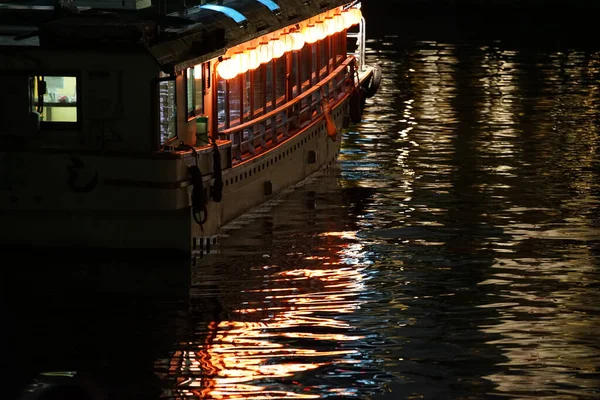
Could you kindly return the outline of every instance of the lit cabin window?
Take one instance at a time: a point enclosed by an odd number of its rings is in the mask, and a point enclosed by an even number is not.
[[[175,88],[175,81],[170,79],[159,81],[159,119],[160,139],[161,145],[174,138],[177,137],[176,122]]]
[[[189,118],[195,116],[195,93],[196,95],[195,89],[194,68],[186,68],[186,104],[187,114]]]
[[[78,119],[77,80],[76,76],[63,76],[45,75],[43,76],[33,76],[31,84],[32,111],[39,113],[41,122],[48,122],[75,123]]]
[[[200,64],[193,67],[194,72],[195,92],[195,107],[196,115],[204,114],[204,104],[203,99],[205,87],[204,82],[203,66],[204,65]]]
[[[204,88],[203,75],[203,65],[201,64],[186,69],[186,98],[187,116],[190,118],[203,114],[204,110],[203,103]]]

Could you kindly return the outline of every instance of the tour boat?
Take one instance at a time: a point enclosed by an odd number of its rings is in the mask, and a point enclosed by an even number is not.
[[[146,0],[63,0],[54,5],[17,6],[12,3],[0,4],[0,81],[5,100],[0,110],[0,233],[3,245],[153,249],[177,249],[188,253],[213,242],[224,225],[336,161],[340,149],[341,131],[352,122],[359,122],[366,98],[375,94],[381,79],[381,68],[365,64],[365,24],[359,2],[346,0],[238,0],[210,2],[166,14]]]

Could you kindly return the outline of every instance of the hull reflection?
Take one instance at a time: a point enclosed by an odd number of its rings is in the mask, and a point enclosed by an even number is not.
[[[193,398],[234,399],[261,399],[284,398],[306,399],[371,393],[381,389],[381,385],[372,379],[377,370],[361,349],[365,334],[353,324],[354,313],[365,303],[368,277],[365,270],[368,263],[354,231],[327,231],[325,226],[317,226],[305,237],[272,237],[269,232],[278,232],[277,223],[290,223],[288,218],[277,219],[280,211],[274,210],[272,223],[259,229],[245,227],[243,239],[235,233],[223,246],[231,246],[222,255],[246,251],[246,263],[236,265],[233,258],[225,258],[199,268],[196,276],[202,280],[194,284],[192,303],[197,303],[198,319],[212,318],[207,322],[200,322],[193,341],[180,344],[170,359],[157,361],[156,368],[160,378],[173,384],[161,396],[165,399]],[[306,210],[323,199],[326,194],[304,189],[293,195],[290,203]],[[331,214],[341,217],[344,205],[329,208]],[[326,177],[324,182],[339,189],[335,177]],[[350,387],[343,382],[354,377],[355,383]],[[240,239],[253,246],[239,245]]]

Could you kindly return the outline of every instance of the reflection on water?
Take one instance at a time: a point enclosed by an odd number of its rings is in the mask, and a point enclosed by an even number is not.
[[[388,282],[395,300],[403,299],[407,324],[384,335],[400,335],[412,344],[388,350],[397,358],[383,355],[388,372],[400,377],[412,376],[412,388],[405,382],[389,384],[396,391],[429,397],[507,396],[512,397],[596,398],[600,392],[600,354],[595,332],[600,322],[598,259],[599,224],[598,217],[598,128],[600,99],[597,85],[600,53],[571,50],[545,53],[507,49],[499,42],[487,45],[416,42],[398,52],[390,40],[373,42],[372,58],[384,64],[388,85],[373,102],[368,121],[347,138],[343,162],[343,176],[355,185],[379,188],[363,214],[357,216],[362,228],[358,234],[371,244],[379,274],[371,283]],[[375,315],[384,313],[391,302],[372,307]],[[412,295],[400,296],[399,288]],[[364,165],[374,166],[365,174]]]
[[[178,383],[164,397],[185,397],[194,392],[202,398],[484,398],[596,398],[600,393],[600,352],[595,332],[600,320],[598,262],[598,91],[596,83],[600,53],[572,51],[542,53],[506,48],[499,42],[480,44],[430,42],[398,43],[397,37],[371,42],[370,61],[381,64],[385,73],[382,89],[369,103],[364,122],[346,134],[340,168],[305,185],[271,211],[249,215],[245,228],[232,231],[222,245],[222,254],[197,267],[192,301],[202,322],[190,342],[180,344],[172,358],[156,363],[165,381]]]
[[[382,377],[375,376],[373,360],[365,359],[359,349],[367,334],[358,330],[351,322],[353,315],[368,299],[366,268],[369,264],[354,231],[326,232],[316,228],[306,237],[310,243],[291,237],[277,238],[258,244],[264,230],[246,227],[243,237],[253,243],[231,247],[234,254],[245,249],[259,250],[259,254],[240,265],[238,255],[231,257],[220,256],[222,260],[197,268],[198,280],[193,287],[192,304],[196,304],[199,316],[212,307],[213,319],[203,323],[190,342],[180,344],[172,357],[157,361],[156,368],[162,378],[173,383],[163,394],[163,398],[177,398],[196,395],[202,398],[228,399],[233,398],[294,398],[309,399],[327,396],[354,396],[361,392],[379,388],[376,382],[384,377],[383,371],[377,371]],[[273,225],[272,233],[278,236],[279,229]],[[301,205],[307,200],[299,192]],[[343,383],[350,380],[354,383],[349,387]],[[224,276],[230,266],[232,275]],[[306,235],[299,229],[295,235]]]
[[[362,123],[346,133],[339,167],[313,179],[273,206],[250,214],[222,240],[219,252],[193,265],[184,300],[136,294],[125,298],[116,291],[76,304],[64,299],[44,308],[44,317],[27,324],[17,323],[13,369],[77,369],[112,388],[110,398],[214,399],[331,398],[413,399],[530,398],[591,399],[600,397],[600,349],[597,332],[600,321],[600,280],[599,164],[600,52],[587,50],[536,51],[505,46],[501,41],[473,42],[406,41],[396,36],[370,42],[369,60],[383,66],[384,78],[380,92],[370,101]],[[60,336],[75,319],[80,333]],[[40,282],[32,292],[43,290],[44,277],[27,275],[27,279]],[[59,315],[60,324],[47,328]]]

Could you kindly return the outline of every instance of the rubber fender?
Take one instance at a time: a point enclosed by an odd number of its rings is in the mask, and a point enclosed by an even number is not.
[[[379,65],[375,65],[373,72],[372,77],[370,80],[368,87],[365,93],[367,98],[374,96],[377,92],[381,84],[382,76],[382,70],[380,66]]]

